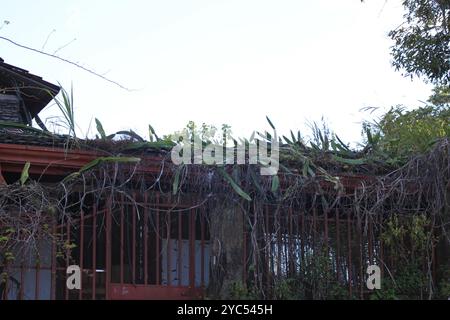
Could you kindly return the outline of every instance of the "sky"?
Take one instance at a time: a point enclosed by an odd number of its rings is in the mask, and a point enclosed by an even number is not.
[[[38,1],[20,0],[10,1],[0,0],[0,26],[4,20],[11,22],[0,29],[0,35],[22,44],[56,54],[94,70],[130,89],[126,90],[63,62],[19,48],[0,40],[0,55],[6,62],[28,70],[53,83],[59,83],[69,91],[73,85],[75,116],[80,137],[96,133],[94,118],[100,119],[107,133],[130,129],[148,137],[148,124],[152,125],[160,136],[182,129],[189,120],[220,126],[224,123],[231,125],[234,136],[249,137],[252,131],[270,129],[265,117],[269,116],[280,134],[287,134],[290,130],[308,132],[307,123],[324,118],[332,129],[345,141],[355,143],[361,139],[361,121],[372,119],[393,106],[401,104],[411,108],[422,105],[431,93],[431,87],[418,79],[405,78],[391,66],[390,47],[392,43],[386,34],[401,23],[403,11],[400,0],[369,0],[362,3],[358,0],[184,0],[144,1],[82,0],[72,1],[42,0]],[[43,110],[41,117],[51,123],[59,113],[54,105]],[[359,110],[368,106],[380,108],[373,115]]]

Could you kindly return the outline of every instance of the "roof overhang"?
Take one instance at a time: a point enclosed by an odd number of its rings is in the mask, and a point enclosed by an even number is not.
[[[105,153],[91,151],[73,150],[67,150],[59,148],[55,148],[12,144],[0,144],[0,160],[1,170],[4,172],[21,173],[26,162],[30,162],[29,174],[50,175],[64,176],[76,171],[97,158],[107,156]],[[163,158],[159,157],[143,157],[136,170],[137,172],[154,174],[160,172]]]
[[[15,94],[19,89],[21,97],[30,113],[31,117],[33,118],[60,92],[60,87],[44,80],[40,77],[32,74],[25,70],[3,62],[5,61],[0,58],[0,88],[7,88],[6,93]]]

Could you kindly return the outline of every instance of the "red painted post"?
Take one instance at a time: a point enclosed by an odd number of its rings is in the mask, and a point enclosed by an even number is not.
[[[359,252],[360,260],[359,258],[360,270],[360,277],[359,281],[360,285],[360,298],[362,301],[364,297],[363,295],[364,287],[364,283],[363,279],[364,275],[363,266],[364,266],[364,262],[363,255],[364,257],[363,250],[364,246],[363,243],[362,224],[360,216],[357,221],[358,223],[357,227],[358,235]]]
[[[348,248],[348,275],[349,295],[351,299],[352,297],[352,261],[351,257],[352,253],[351,246],[351,225],[350,212],[347,212],[347,228]]]
[[[124,228],[125,224],[124,213],[124,207],[125,205],[124,200],[124,196],[122,193],[121,197],[120,212],[120,265],[119,269],[120,277],[120,283],[123,287],[124,281]]]
[[[368,234],[368,251],[369,261],[369,265],[373,264],[373,248],[372,239],[373,235],[372,224],[372,218],[370,217],[369,216]]]
[[[324,215],[324,234],[325,250],[327,258],[328,260],[329,250],[328,244],[329,246],[328,239],[328,212],[329,211],[325,210]]]
[[[107,206],[105,214],[106,215],[105,242],[106,247],[105,260],[105,292],[105,296],[106,300],[110,300],[110,285],[111,281],[112,263],[111,241],[112,239],[112,211],[111,207],[112,205],[112,201],[110,197],[107,201]]]
[[[97,213],[97,209],[96,205],[94,205],[93,214],[93,220],[92,233],[93,241],[92,246],[93,244],[92,251],[92,262],[93,260],[92,267],[92,273],[93,271],[92,278],[92,300],[96,300],[96,270],[97,266],[96,261],[96,255],[97,235],[97,227],[96,223]]]
[[[171,222],[172,212],[169,210],[166,214],[166,224],[167,230],[166,234],[167,246],[166,245],[167,253],[166,252],[167,261],[166,259],[167,265],[167,273],[167,285],[171,287],[172,282],[171,271],[172,268],[171,263],[172,248],[171,233]]]
[[[144,197],[144,284],[147,285],[148,283],[148,221],[149,217],[148,210],[148,194],[149,193],[145,192]]]
[[[52,300],[56,300],[56,266],[57,262],[56,257],[57,253],[56,242],[57,233],[56,224],[57,224],[56,220],[52,220],[52,233],[53,237],[52,242],[52,247],[51,268],[51,298]]]
[[[39,300],[40,278],[40,270],[41,266],[40,265],[40,261],[36,261],[36,268],[35,287],[35,300]],[[37,249],[36,258],[40,258],[41,240],[40,232],[39,231],[37,238],[38,243],[37,244]]]
[[[243,228],[242,226],[243,238],[243,246],[242,261],[243,265],[242,280],[245,287],[247,280],[247,270],[246,266],[247,256],[247,233],[245,223],[245,213],[243,210],[242,214]]]
[[[131,264],[132,270],[132,284],[136,284],[136,217],[137,213],[136,208],[136,206],[133,202],[132,207],[132,266]],[[136,196],[135,192],[133,192],[132,197],[133,197],[133,201],[136,202]]]
[[[335,215],[336,214],[335,218],[336,228],[336,267],[337,279],[339,283],[340,277],[340,224],[339,213],[339,209],[336,209]]]
[[[21,284],[19,294],[19,299],[22,300],[24,299],[24,286],[25,282],[24,273],[24,265],[22,260],[21,265],[21,269],[20,282]],[[23,261],[23,258],[22,259]]]
[[[155,251],[156,257],[156,285],[160,285],[160,256],[160,224],[159,199],[159,193],[156,193],[156,232],[155,237],[156,247]]]
[[[381,227],[383,222],[383,218],[381,214],[379,214],[378,217],[378,221],[379,229],[378,233],[380,250],[380,258],[381,264],[380,268],[381,274],[381,279],[383,279],[385,265],[384,258],[384,248],[382,234],[382,229]]]
[[[177,266],[178,272],[178,285],[181,286],[182,284],[182,271],[183,266],[182,259],[182,248],[183,250],[182,241],[182,220],[183,222],[182,215],[182,211],[178,212],[178,250],[177,254],[178,262]]]
[[[201,209],[201,287],[204,288],[205,284],[205,209],[202,205]]]
[[[84,291],[83,284],[84,266],[84,212],[83,209],[80,213],[81,217],[80,218],[80,244],[79,242],[80,250],[80,260],[81,280],[81,286],[79,292],[79,300],[82,300],[83,296],[83,289]]]
[[[66,221],[66,242],[67,245],[70,245],[70,225],[68,221]],[[70,263],[69,262],[69,248],[66,248],[66,271]],[[67,287],[65,284],[65,300],[69,300],[69,292]],[[66,275],[66,281],[67,279],[67,273]]]
[[[189,240],[189,266],[189,279],[190,287],[193,288],[195,287],[195,213],[194,209],[191,209],[189,215],[190,213]]]

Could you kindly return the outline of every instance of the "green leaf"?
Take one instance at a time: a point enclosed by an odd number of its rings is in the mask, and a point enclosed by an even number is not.
[[[274,130],[276,130],[275,127],[267,115],[266,118],[269,124],[272,128]]]
[[[254,186],[256,187],[261,195],[265,195],[265,191],[264,191],[256,174],[254,171],[255,170],[250,169],[250,175],[253,181]]]
[[[347,146],[338,136],[339,135],[335,135],[336,138],[338,142],[339,142],[342,147],[343,148],[347,151],[351,151]]]
[[[305,177],[307,177],[308,173],[310,169],[309,165],[309,161],[308,160],[304,162],[302,170],[302,175]]]
[[[29,178],[29,174],[30,162],[26,162],[23,169],[21,174],[20,181],[21,185],[24,185],[28,179]]]
[[[290,145],[294,144],[293,143],[290,139],[283,135],[283,137],[286,143],[288,143]]]
[[[293,174],[293,173],[289,168],[284,165],[280,163],[280,165],[279,163],[281,169],[282,169],[289,174]]]
[[[334,152],[338,151],[339,147],[340,146],[336,144],[334,140],[331,140],[331,145],[332,149]]]
[[[276,192],[279,188],[279,186],[280,184],[278,175],[274,175],[272,178],[272,182],[271,189],[272,193],[276,193]]]
[[[314,143],[315,142],[310,141],[310,143],[311,147],[315,150],[320,150],[319,146]]]
[[[296,141],[298,141],[295,136],[292,130],[290,130],[291,138],[292,136],[292,140],[295,144]]]
[[[366,159],[348,159],[344,158],[334,155],[333,154],[333,159],[336,161],[346,164],[353,165],[361,165],[366,163],[367,162]]]
[[[370,128],[367,127],[366,130],[367,139],[368,143],[372,145],[374,144],[374,140],[372,136],[372,134]]]
[[[131,143],[123,148],[122,150],[134,150],[147,148],[162,149],[169,149],[171,148],[176,144],[171,141],[159,140],[160,141],[150,142],[137,142]]]
[[[102,124],[99,119],[95,118],[96,126],[97,130],[100,135],[100,136],[102,139],[106,139],[106,134],[102,125]]]
[[[333,140],[330,141],[333,151],[336,152],[337,152],[343,155],[351,156],[354,153],[350,151],[349,150],[347,147],[344,148],[339,141],[339,143],[337,143]]]
[[[235,191],[243,198],[248,201],[250,201],[252,200],[250,196],[241,189],[241,188],[232,178],[223,168],[219,168],[219,171],[223,176],[230,184]]]
[[[153,139],[153,134],[158,142],[160,139],[157,135],[153,127],[149,124],[148,127],[149,125],[149,135],[151,142]]]

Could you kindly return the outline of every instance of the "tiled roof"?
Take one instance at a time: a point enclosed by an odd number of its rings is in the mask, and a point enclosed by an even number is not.
[[[47,134],[38,130],[25,128],[3,127],[0,124],[0,143],[9,144],[28,145],[37,146],[54,147],[63,148],[71,141],[63,136]]]
[[[32,117],[34,117],[53,99],[49,92],[54,96],[58,94],[60,88],[52,83],[48,82],[24,69],[5,63],[3,59],[0,58],[0,91],[5,91],[10,94],[15,94],[17,89],[18,89],[23,100]]]

